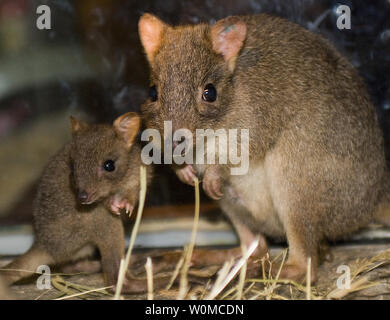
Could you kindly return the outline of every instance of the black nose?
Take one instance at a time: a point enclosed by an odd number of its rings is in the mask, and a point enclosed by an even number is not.
[[[82,203],[88,202],[87,201],[88,197],[88,193],[84,191],[79,191],[78,196],[79,201]]]

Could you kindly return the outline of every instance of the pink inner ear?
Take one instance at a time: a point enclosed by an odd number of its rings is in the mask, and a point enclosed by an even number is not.
[[[215,25],[212,29],[211,33],[213,48],[216,52],[222,54],[225,60],[228,61],[232,58],[236,57],[241,49],[245,40],[246,36],[246,25],[241,21],[236,21],[222,20]]]
[[[146,51],[150,53],[152,53],[157,49],[159,41],[159,34],[158,30],[155,31],[153,24],[147,23],[146,23],[141,30],[142,34],[143,43]]]
[[[139,22],[139,33],[141,41],[146,53],[149,60],[152,61],[154,56],[160,45],[161,41],[162,33],[164,29],[165,25],[163,22],[154,16],[149,14],[144,14],[141,18]]]
[[[124,115],[123,115],[114,122],[114,126],[115,126],[118,134],[120,134],[129,146],[132,145],[133,142],[138,132],[140,125],[140,120],[138,116],[134,116],[133,113],[130,112]],[[132,114],[131,116],[128,114]]]

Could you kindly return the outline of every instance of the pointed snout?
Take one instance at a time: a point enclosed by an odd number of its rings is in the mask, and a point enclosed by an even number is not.
[[[80,190],[77,195],[77,197],[80,203],[83,204],[90,204],[94,202],[93,199],[93,195],[84,190]]]

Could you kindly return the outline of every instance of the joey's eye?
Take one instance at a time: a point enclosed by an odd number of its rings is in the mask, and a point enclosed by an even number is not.
[[[158,94],[157,89],[155,85],[154,85],[149,88],[149,93],[148,95],[153,102],[157,101],[158,97]]]
[[[217,93],[216,89],[213,84],[210,83],[206,85],[203,92],[202,97],[203,100],[209,102],[213,102],[215,101],[217,97]]]
[[[111,172],[115,170],[115,164],[113,160],[108,160],[106,161],[105,161],[103,165],[103,169],[106,171]]]

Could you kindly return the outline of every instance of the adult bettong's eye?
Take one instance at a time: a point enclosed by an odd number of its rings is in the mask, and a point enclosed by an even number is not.
[[[149,88],[149,93],[148,95],[153,102],[157,101],[158,97],[158,94],[157,89],[155,85],[154,85]]]
[[[115,162],[112,160],[108,160],[106,161],[105,161],[103,165],[103,169],[106,171],[111,172],[115,170]]]
[[[213,102],[215,101],[217,97],[217,93],[216,89],[213,84],[210,83],[206,85],[203,92],[202,97],[203,100],[209,102]]]

